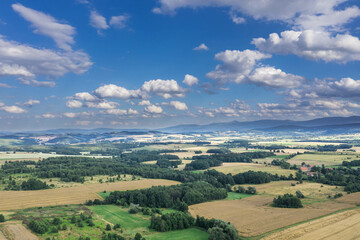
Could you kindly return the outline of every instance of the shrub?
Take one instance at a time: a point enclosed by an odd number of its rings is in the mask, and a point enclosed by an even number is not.
[[[296,192],[296,196],[299,198],[305,198],[305,197],[301,191],[297,190]]]
[[[107,224],[105,230],[110,231],[111,231],[111,227],[110,224]]]
[[[338,193],[334,195],[334,199],[344,196],[343,195],[342,193]]]
[[[47,232],[48,230],[48,223],[42,220],[31,220],[29,223],[28,227],[34,232],[36,233],[43,234]]]
[[[5,218],[3,214],[0,214],[0,222],[5,222]]]
[[[131,202],[130,208],[128,212],[131,214],[135,214],[141,211],[140,210],[139,204],[132,204]]]

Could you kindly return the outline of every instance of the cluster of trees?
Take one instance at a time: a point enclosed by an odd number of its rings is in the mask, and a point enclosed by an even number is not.
[[[170,186],[158,186],[147,189],[124,191],[116,191],[111,193],[104,202],[106,204],[116,204],[121,205],[128,204],[138,204],[143,207],[158,208],[171,208],[183,211],[187,211],[187,206],[190,205],[207,201],[223,199],[227,197],[227,191],[223,188],[216,188],[210,184],[205,182],[194,182],[185,184]]]
[[[238,188],[235,187],[234,191],[238,193],[242,193],[255,195],[257,191],[255,187],[249,186],[246,190],[245,187],[241,186],[236,187]]]
[[[151,219],[151,223],[150,228],[160,232],[177,230],[189,228],[195,226],[205,229],[210,235],[208,239],[211,240],[239,240],[238,233],[235,227],[231,224],[217,219],[206,219],[202,217],[197,216],[196,220],[188,213],[177,212],[179,213],[174,213],[166,214],[161,216],[157,216],[153,215]]]
[[[156,165],[162,168],[178,168],[178,165],[182,164],[182,161],[180,160],[173,160],[171,161],[167,159],[161,159],[157,160],[157,161]]]
[[[317,146],[317,151],[323,152],[326,151],[337,151],[339,149],[348,149],[352,148],[352,145],[348,144],[342,144],[338,145],[329,145]]]
[[[44,182],[37,179],[31,178],[27,180],[22,182],[23,183],[19,184],[14,180],[10,180],[8,181],[8,185],[3,189],[6,190],[11,190],[15,191],[26,190],[36,190],[47,189],[51,187],[45,183],[47,182]],[[11,175],[10,178],[8,179],[11,179]]]
[[[326,168],[324,166],[316,168],[312,168],[312,171],[316,172],[318,174],[314,174],[314,176],[308,176],[307,179],[313,181],[324,184],[340,186],[344,186],[344,190],[349,193],[356,192],[360,192],[360,169],[356,169],[345,167],[347,168],[341,167],[336,168],[332,169]]]
[[[355,160],[351,161],[344,161],[342,162],[342,166],[347,167],[349,167],[360,166],[360,160]]]
[[[223,145],[228,148],[242,148],[240,147],[248,148],[250,146],[249,141],[245,140],[234,140],[226,142]]]
[[[26,181],[23,181],[21,185],[21,190],[35,190],[46,189],[50,188],[47,184],[46,182],[43,182],[37,179],[31,178]]]
[[[240,173],[233,176],[233,181],[234,179],[235,184],[258,184],[269,183],[270,181],[289,180],[293,180],[292,174],[288,177],[284,176],[279,176],[276,174],[274,175],[269,173],[258,171],[259,172],[249,171],[248,172]]]
[[[197,170],[203,170],[207,169],[211,167],[221,166],[223,162],[218,160],[212,159],[198,159],[200,160],[195,160],[190,163],[186,165],[184,170],[188,171]]]
[[[171,231],[185,229],[194,226],[195,220],[189,213],[177,212],[175,213],[171,213],[160,216],[152,215],[151,220],[150,228],[155,230],[159,232]]]
[[[303,206],[299,197],[293,195],[288,193],[287,193],[282,196],[278,196],[278,197],[273,199],[273,205],[271,206],[282,208],[302,208]]]
[[[197,216],[195,223],[195,226],[206,229],[210,235],[208,239],[211,240],[237,240],[239,239],[238,232],[235,227],[231,224],[218,219],[206,219],[202,217]]]
[[[293,166],[284,159],[274,159],[273,161],[272,159],[271,165],[278,166],[279,166],[283,169],[291,169],[296,170],[298,169],[296,165],[294,164]]]
[[[209,149],[208,148],[207,153],[219,154],[228,153],[230,152],[230,150],[223,148],[219,149]]]

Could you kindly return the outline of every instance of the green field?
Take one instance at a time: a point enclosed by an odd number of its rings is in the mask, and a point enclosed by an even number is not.
[[[188,229],[180,230],[154,234],[147,236],[146,235],[146,239],[153,240],[170,240],[168,239],[175,240],[206,240],[210,237],[208,233],[196,228],[190,228]]]
[[[130,214],[126,210],[114,205],[99,205],[97,206],[90,207],[91,210],[101,218],[110,223],[114,224],[120,224],[122,228],[126,234],[133,234],[147,232],[150,224],[150,216],[145,216],[138,214],[134,215]]]
[[[226,200],[233,200],[242,199],[248,197],[254,196],[254,195],[239,193],[233,192],[229,192],[228,194],[228,198],[227,196]]]
[[[208,233],[196,228],[193,228],[181,230],[162,233],[159,233],[149,229],[150,223],[150,216],[145,216],[140,213],[138,214],[129,214],[127,210],[117,206],[113,205],[99,205],[90,207],[91,210],[102,219],[112,224],[120,224],[124,234],[127,235],[132,236],[138,233],[143,234],[141,235],[147,239],[156,240],[170,239],[181,240],[185,240],[192,239],[197,240],[208,239]],[[167,209],[162,211],[165,213],[169,213],[176,212],[176,210]]]
[[[109,192],[102,192],[96,193],[105,200],[107,196],[108,197],[109,196],[111,192],[107,191]]]

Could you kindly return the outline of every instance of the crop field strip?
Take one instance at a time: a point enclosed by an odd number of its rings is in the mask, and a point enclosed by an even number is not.
[[[143,179],[137,181],[94,184],[67,188],[51,189],[31,191],[2,191],[0,194],[0,210],[4,210],[23,209],[33,207],[39,207],[69,204],[81,204],[90,199],[101,199],[97,192],[108,191],[113,191],[117,190],[121,191],[138,189],[149,188],[153,186],[166,185],[166,186],[170,185],[179,184],[178,182],[174,181],[159,179]]]
[[[295,177],[296,172],[295,170],[283,169],[277,166],[268,166],[263,164],[249,163],[240,163],[233,162],[229,163],[223,163],[222,166],[210,168],[226,174],[230,173],[234,175],[236,174],[245,172],[250,171],[259,171],[266,172],[268,173],[281,175],[288,176],[292,173]]]
[[[268,240],[285,240],[296,239],[300,240],[313,239],[326,239],[330,240],[347,239],[360,239],[360,210],[358,207],[357,209],[345,211],[327,216],[291,227],[286,229],[269,235],[261,239]]]

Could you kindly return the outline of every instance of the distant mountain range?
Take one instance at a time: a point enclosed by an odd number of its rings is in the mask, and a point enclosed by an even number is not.
[[[61,129],[38,131],[30,131],[15,133],[4,132],[0,134],[0,138],[21,140],[26,144],[65,144],[84,143],[104,141],[124,141],[131,140],[136,135],[152,134],[171,133],[205,133],[218,132],[235,131],[247,133],[264,134],[290,135],[305,134],[317,134],[321,135],[334,134],[360,133],[360,116],[353,116],[349,117],[333,117],[321,118],[305,121],[279,120],[269,120],[247,121],[241,122],[237,121],[206,124],[207,125],[187,124],[153,130],[145,129],[116,129],[108,128],[86,129]]]
[[[214,123],[205,125],[189,124],[180,125],[159,129],[158,131],[173,133],[205,132],[224,131],[238,131],[242,132],[247,131],[263,131],[268,132],[273,131],[273,132],[296,131],[316,131],[343,130],[350,131],[352,130],[360,132],[360,116],[353,116],[349,117],[333,117],[319,118],[311,120],[303,121],[281,120],[269,120],[247,121],[242,122],[236,121],[220,123]]]

